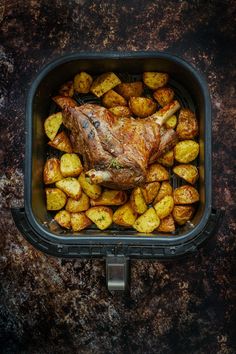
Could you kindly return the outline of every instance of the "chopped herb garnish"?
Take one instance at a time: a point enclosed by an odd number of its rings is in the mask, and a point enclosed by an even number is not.
[[[121,169],[122,167],[122,165],[115,159],[117,158],[112,158],[109,165],[109,168]]]

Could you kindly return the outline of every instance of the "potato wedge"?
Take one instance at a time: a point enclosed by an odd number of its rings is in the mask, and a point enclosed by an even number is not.
[[[164,124],[167,129],[175,129],[175,128],[177,124],[177,119],[176,115],[172,115],[171,117],[167,119],[167,120]]]
[[[116,210],[113,215],[113,222],[117,224],[117,225],[126,226],[132,226],[134,223],[136,219],[138,214],[134,211],[132,207],[130,202],[127,202],[127,203],[121,206],[117,209]]]
[[[132,115],[132,113],[130,109],[128,108],[130,107],[122,106],[115,106],[117,107],[113,107],[108,110],[113,113],[115,115],[121,117],[131,117]]]
[[[65,83],[60,87],[59,91],[59,95],[62,96],[69,97],[67,96],[71,97],[75,94],[74,93],[73,81],[69,81]]]
[[[60,162],[58,159],[54,158],[51,158],[47,160],[44,166],[43,177],[45,185],[46,184],[51,184],[56,182],[62,179],[63,177],[60,171]]]
[[[198,156],[199,152],[199,144],[196,142],[192,140],[184,140],[180,142],[174,147],[174,156],[176,160],[177,161],[181,163],[188,163],[194,160]]]
[[[91,208],[86,211],[86,215],[91,221],[95,223],[97,227],[101,230],[103,230],[107,228],[112,224],[113,218],[113,213],[112,209],[109,208],[104,206],[96,206]]]
[[[81,213],[71,213],[71,226],[73,231],[78,232],[93,224],[92,223],[91,220],[88,218],[84,212],[79,212]]]
[[[174,200],[172,196],[166,196],[163,198],[158,202],[154,205],[155,210],[159,218],[162,219],[166,217],[172,212],[174,205]]]
[[[64,192],[70,197],[77,200],[81,197],[82,191],[81,185],[77,179],[73,177],[66,177],[68,178],[64,178],[56,183],[56,187],[60,189]]]
[[[54,218],[60,226],[64,228],[69,229],[71,228],[71,217],[69,212],[65,210],[62,210],[58,212],[54,217]]]
[[[198,123],[195,115],[191,110],[184,108],[186,109],[181,109],[179,115],[178,120],[178,124],[176,130],[177,133],[180,139],[191,139],[195,138],[198,134]]]
[[[147,173],[146,182],[152,182],[156,181],[160,182],[161,181],[168,180],[169,178],[169,173],[162,165],[155,163],[149,166]]]
[[[169,77],[170,76],[166,73],[154,72],[144,72],[143,75],[143,81],[147,87],[148,86],[151,89],[156,90],[161,87],[165,86],[167,84]]]
[[[193,165],[187,164],[189,165],[182,164],[177,166],[176,165],[173,169],[173,172],[180,177],[191,184],[194,184],[197,180],[199,176],[197,167]]]
[[[141,190],[143,194],[146,204],[150,204],[156,197],[160,188],[160,182],[149,182],[151,183],[146,183],[142,188],[141,186]]]
[[[61,131],[63,132],[57,134],[53,141],[48,142],[48,145],[61,151],[71,153],[73,152],[72,146],[70,140],[64,131]]]
[[[91,206],[104,205],[120,205],[124,204],[127,200],[127,195],[125,191],[117,190],[105,189],[100,196],[96,199],[95,200],[91,200]]]
[[[103,104],[106,108],[110,108],[118,106],[127,106],[127,102],[126,99],[119,94],[115,91],[114,90],[110,90],[104,94],[102,98],[102,102]]]
[[[175,93],[174,92],[170,87],[159,87],[153,94],[153,96],[159,104],[159,105],[163,107],[173,101]]]
[[[154,205],[155,204],[165,197],[166,196],[172,196],[173,191],[172,187],[168,181],[163,181],[161,185],[158,193],[154,201]]]
[[[144,97],[130,97],[129,102],[129,107],[134,114],[138,117],[143,118],[147,117],[151,115],[155,112],[157,108],[157,104],[151,99]]]
[[[168,216],[162,219],[161,220],[160,224],[157,230],[158,231],[167,233],[172,232],[176,231],[175,230],[175,224],[173,216],[170,213]]]
[[[84,211],[88,210],[90,206],[90,202],[89,198],[83,191],[79,199],[77,200],[72,198],[68,198],[65,208],[68,212],[75,213]]]
[[[192,204],[199,201],[199,194],[197,190],[197,189],[192,186],[188,185],[184,185],[180,187],[175,189],[173,193],[173,196],[175,204]]]
[[[189,205],[175,205],[173,211],[173,217],[177,224],[182,225],[184,225],[187,221],[191,220],[195,210],[193,206]]]
[[[70,107],[72,108],[78,106],[77,102],[73,99],[71,97],[59,96],[59,95],[52,98],[55,103],[62,109],[65,109],[66,107]]]
[[[60,163],[60,168],[61,174],[65,177],[72,177],[77,176],[82,172],[83,168],[82,164],[78,155],[74,153],[66,153],[61,156]]]
[[[92,76],[85,72],[79,72],[74,78],[73,84],[74,88],[75,91],[79,93],[84,93],[84,94],[89,92],[92,84],[93,80]]]
[[[142,233],[150,233],[154,231],[159,225],[160,224],[160,220],[156,213],[154,208],[149,208],[145,213],[138,217],[133,225],[133,228]]]
[[[107,72],[97,77],[94,81],[92,85],[90,90],[95,96],[100,97],[108,91],[112,89],[122,82],[121,81],[113,72]]]
[[[62,114],[63,113],[59,112],[51,115],[45,120],[44,125],[45,132],[47,136],[50,140],[54,140],[61,125],[63,120]]]
[[[145,200],[144,196],[140,187],[137,187],[132,190],[132,191],[130,199],[131,207],[132,205],[133,210],[139,214],[143,214],[148,208],[146,203]]]
[[[66,203],[67,198],[65,193],[59,189],[57,188],[47,188],[45,189],[46,195],[46,206],[47,210],[59,210],[63,208]]]
[[[175,151],[171,150],[165,153],[165,154],[158,158],[157,162],[158,162],[164,166],[166,167],[170,167],[173,166],[174,162],[174,152]]]
[[[102,191],[101,186],[99,185],[93,184],[90,180],[90,178],[86,176],[84,172],[82,172],[79,177],[78,180],[79,181],[84,192],[86,194],[92,199],[96,199],[101,195]]]
[[[136,81],[138,82],[126,83],[120,83],[115,89],[117,93],[118,93],[126,99],[129,100],[130,97],[137,97],[142,96],[143,92],[143,84],[144,83]]]

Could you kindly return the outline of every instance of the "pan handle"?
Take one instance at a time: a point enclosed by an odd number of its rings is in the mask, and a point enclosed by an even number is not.
[[[118,291],[127,292],[129,291],[130,275],[130,263],[129,258],[124,256],[125,255],[113,255],[111,254],[106,256],[106,279],[107,287],[110,292]]]

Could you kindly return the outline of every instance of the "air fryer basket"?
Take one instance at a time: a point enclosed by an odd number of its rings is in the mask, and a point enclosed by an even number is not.
[[[39,73],[32,85],[27,99],[26,116],[25,183],[25,206],[21,209],[13,209],[12,213],[17,226],[22,233],[34,246],[42,251],[55,256],[66,257],[106,257],[107,273],[107,282],[109,290],[124,290],[127,286],[129,258],[149,258],[168,259],[194,252],[210,235],[214,233],[219,221],[220,213],[213,210],[211,203],[211,190],[212,186],[211,173],[211,111],[210,98],[205,81],[194,68],[180,58],[167,54],[151,52],[137,53],[77,53],[61,57],[48,65]],[[200,147],[199,162],[199,184],[200,202],[193,220],[177,230],[173,235],[156,234],[150,235],[139,234],[134,230],[113,226],[104,232],[93,228],[84,230],[76,234],[65,233],[60,228],[54,227],[51,214],[46,211],[44,196],[44,187],[42,179],[43,166],[48,152],[43,126],[44,120],[53,109],[50,98],[57,91],[59,86],[80,71],[87,71],[93,75],[109,71],[120,73],[125,73],[132,77],[140,74],[145,71],[161,71],[169,73],[172,80],[170,83],[173,87],[177,97],[183,107],[188,107],[195,111],[199,120],[200,132],[199,141]],[[171,180],[174,188],[182,182],[174,176]]]

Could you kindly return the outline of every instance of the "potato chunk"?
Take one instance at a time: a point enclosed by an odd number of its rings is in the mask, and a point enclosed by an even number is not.
[[[80,212],[88,210],[90,206],[90,202],[89,198],[86,194],[82,192],[82,193],[79,199],[77,200],[72,198],[68,198],[65,208],[68,211],[73,213]]]
[[[53,100],[61,109],[65,109],[66,107],[70,107],[72,108],[78,106],[77,102],[73,99],[71,97],[59,96],[55,96],[54,98],[53,96]]]
[[[64,131],[61,131],[63,132],[57,134],[57,135],[53,140],[53,141],[48,142],[48,145],[57,149],[64,152],[72,153],[72,146],[70,141],[68,137]]]
[[[92,84],[93,80],[92,76],[85,72],[79,72],[74,78],[74,83],[73,81],[74,89],[75,91],[79,93],[84,93],[84,94],[89,92]]]
[[[108,110],[113,113],[115,115],[121,117],[131,117],[132,113],[130,109],[128,108],[130,107],[122,106],[115,106],[117,107],[113,107]]]
[[[150,182],[152,183],[147,183],[142,187],[141,188],[145,201],[148,204],[152,203],[152,202],[155,198],[157,195],[160,188],[160,182]]]
[[[79,177],[78,179],[85,194],[86,194],[92,199],[96,199],[101,195],[102,191],[101,186],[99,185],[93,184],[90,179],[90,178],[86,176],[84,172],[82,172]]]
[[[175,223],[172,215],[170,213],[168,216],[162,219],[161,220],[160,224],[157,230],[158,231],[168,233],[170,232],[174,232],[175,230]]]
[[[188,163],[192,161],[198,156],[199,152],[199,144],[196,142],[192,140],[185,140],[178,143],[177,144],[174,148],[174,155],[176,160],[181,163]]]
[[[142,191],[140,187],[137,187],[132,190],[132,191],[130,199],[131,205],[135,212],[136,212],[139,214],[143,214],[147,209],[148,208],[143,195]]]
[[[108,108],[116,107],[117,106],[127,106],[127,102],[125,98],[120,95],[115,91],[114,90],[110,90],[104,94],[102,100],[103,105]]]
[[[60,226],[66,228],[66,229],[70,229],[71,225],[71,217],[69,212],[65,210],[62,210],[60,211],[56,214],[54,218]]]
[[[174,151],[172,150],[170,150],[160,157],[159,157],[157,161],[161,164],[167,167],[169,167],[173,166],[174,162]]]
[[[91,220],[88,218],[84,212],[79,212],[81,213],[71,213],[71,222],[72,230],[76,232],[78,232],[93,224],[92,223]]]
[[[159,104],[159,105],[163,107],[171,102],[174,98],[175,93],[174,92],[170,87],[160,87],[162,88],[158,88],[153,94],[153,97],[156,99]]]
[[[154,231],[159,225],[160,224],[160,220],[155,211],[154,208],[149,208],[144,214],[138,217],[133,225],[133,228],[137,230],[139,232],[146,233],[150,233]]]
[[[115,90],[122,96],[127,100],[129,100],[130,97],[137,97],[142,96],[143,90],[143,84],[144,83],[136,81],[138,82],[126,83],[121,83],[117,86]]]
[[[63,177],[60,171],[60,162],[58,159],[54,158],[51,158],[47,160],[44,167],[43,177],[45,185],[46,184],[51,184],[56,182],[62,179]]]
[[[62,117],[62,113],[60,112],[56,113],[51,115],[45,120],[44,125],[45,132],[47,136],[50,140],[54,140],[60,127],[62,123],[63,118]]]
[[[57,188],[47,188],[45,189],[46,195],[46,204],[47,210],[59,210],[63,208],[66,202],[66,200],[67,198],[65,193],[59,189]]]
[[[148,170],[147,173],[146,181],[148,182],[161,181],[168,180],[169,178],[169,172],[162,166],[159,164],[155,163],[150,165]]]
[[[130,97],[129,102],[129,106],[132,112],[138,117],[143,118],[147,117],[151,115],[156,111],[157,107],[156,103],[152,100],[148,98],[144,97]]]
[[[82,193],[82,190],[79,182],[76,178],[72,177],[68,177],[56,182],[56,187],[60,189],[68,195],[68,196],[77,200],[79,199]]]
[[[67,96],[72,97],[74,93],[73,81],[69,81],[65,83],[60,87],[59,91],[59,95],[62,96],[69,97]]]
[[[167,119],[167,120],[164,124],[167,129],[175,129],[175,128],[177,124],[177,119],[176,115],[172,115],[171,117]]]
[[[173,169],[173,172],[177,175],[185,180],[191,184],[193,184],[197,181],[198,177],[198,170],[196,166],[188,164],[189,165],[182,164],[177,166],[176,165]]]
[[[112,209],[109,208],[104,206],[96,206],[91,208],[86,211],[86,215],[91,221],[95,223],[97,227],[101,230],[103,230],[107,228],[112,224],[113,218],[113,213]]]
[[[173,196],[175,204],[191,204],[196,202],[199,201],[199,195],[198,191],[193,187],[188,185],[184,185],[180,187],[175,189],[173,193]]]
[[[186,109],[181,109],[179,115],[178,120],[178,124],[176,130],[177,133],[180,139],[192,139],[197,136],[198,132],[198,123],[195,115],[191,110],[184,108]]]
[[[64,177],[72,177],[77,176],[82,172],[83,168],[80,159],[78,155],[74,153],[68,154],[70,153],[63,154],[60,160],[60,168],[61,172]]]
[[[132,226],[134,223],[136,219],[138,214],[134,211],[132,207],[130,202],[127,202],[127,203],[121,206],[114,212],[113,217],[113,222],[117,224],[117,225],[126,226]]]
[[[158,193],[154,201],[154,204],[158,202],[166,196],[172,196],[173,189],[172,188],[172,187],[168,181],[163,181],[161,185]]]
[[[189,205],[175,205],[173,211],[173,216],[175,221],[180,225],[184,225],[187,221],[191,220],[191,219],[193,215],[195,210],[193,206]]]
[[[112,72],[107,72],[97,77],[94,81],[91,87],[90,91],[95,95],[100,98],[103,94],[117,86],[117,85],[121,83],[121,80]]]
[[[174,201],[172,196],[166,196],[159,201],[159,202],[154,205],[155,210],[159,218],[162,219],[166,217],[172,212],[174,205]]]
[[[165,86],[167,84],[169,77],[170,76],[166,73],[154,72],[144,72],[143,75],[143,80],[146,86],[147,86],[151,89],[156,90],[161,87]]]
[[[95,200],[91,200],[91,206],[102,205],[120,205],[124,204],[127,200],[127,195],[125,191],[106,189],[105,189],[100,196],[96,199]]]

